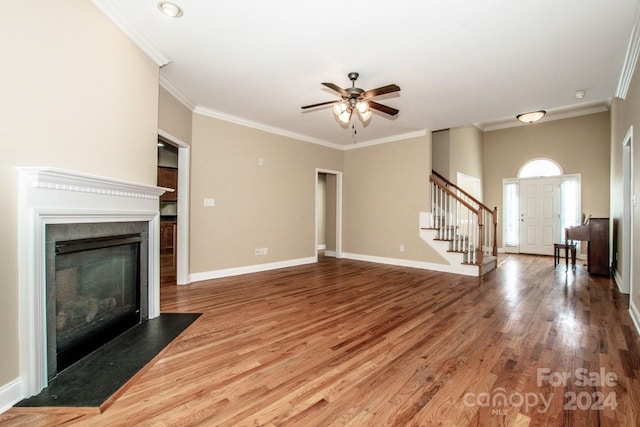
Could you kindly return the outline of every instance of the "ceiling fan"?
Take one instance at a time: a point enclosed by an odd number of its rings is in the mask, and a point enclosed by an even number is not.
[[[355,82],[360,75],[356,72],[350,72],[348,76],[352,83],[352,86],[344,89],[332,83],[323,83],[321,84],[337,92],[341,95],[341,100],[337,101],[330,101],[307,105],[300,108],[304,109],[302,110],[330,104],[335,104],[333,108],[334,112],[340,123],[348,124],[351,118],[353,110],[357,111],[364,122],[368,121],[372,115],[371,109],[377,110],[392,116],[398,115],[399,110],[373,101],[371,98],[381,95],[400,91],[400,87],[395,84],[391,84],[374,89],[366,91],[355,86]]]

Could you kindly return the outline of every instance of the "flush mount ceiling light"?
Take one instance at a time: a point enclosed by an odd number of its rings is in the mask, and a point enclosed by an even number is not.
[[[181,8],[177,5],[171,2],[163,1],[158,4],[158,9],[165,15],[170,17],[175,18],[182,16],[183,12]]]
[[[352,87],[343,89],[332,83],[323,83],[321,84],[337,92],[341,95],[342,99],[338,101],[330,101],[304,106],[301,109],[306,109],[330,104],[334,104],[333,109],[335,116],[339,122],[344,125],[348,124],[355,109],[363,122],[367,122],[372,116],[372,109],[394,116],[398,114],[399,110],[376,102],[371,100],[371,98],[381,95],[401,91],[397,85],[393,84],[366,91],[355,86],[355,82],[358,78],[359,74],[355,72],[350,72],[348,76],[352,83]]]
[[[536,122],[543,118],[547,111],[541,110],[538,111],[530,112],[517,115],[516,118],[520,121],[524,123],[529,124]]]

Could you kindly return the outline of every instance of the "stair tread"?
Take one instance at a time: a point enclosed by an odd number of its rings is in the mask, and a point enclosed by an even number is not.
[[[483,265],[485,265],[497,260],[497,257],[488,255],[484,255],[486,256],[483,256]],[[479,265],[478,263],[462,262],[462,264],[469,265]],[[464,253],[466,252],[453,251],[449,250],[448,252],[460,253]]]
[[[491,250],[488,246],[483,245],[483,248],[475,248],[476,244],[471,244],[472,237],[468,235],[460,234],[469,230],[458,225],[451,223],[445,215],[437,215],[434,213],[428,226],[421,226],[419,230],[426,231],[434,231],[437,233],[429,235],[429,240],[449,243],[448,247],[441,245],[434,245],[442,254],[449,253],[448,259],[457,259],[462,260],[459,265],[468,267],[472,266],[478,268],[478,272],[483,275],[497,268],[497,257],[485,254],[484,250]],[[478,263],[477,252],[479,249],[483,251],[482,258],[482,262]],[[476,256],[476,263],[469,261]],[[456,254],[462,255],[459,259]]]

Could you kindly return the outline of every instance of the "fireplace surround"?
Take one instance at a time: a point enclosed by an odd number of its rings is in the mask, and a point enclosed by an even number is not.
[[[47,267],[52,261],[47,259],[47,230],[53,230],[58,227],[84,230],[71,239],[59,238],[61,242],[105,237],[92,235],[86,231],[102,228],[107,230],[124,227],[125,232],[107,233],[142,236],[145,242],[144,258],[140,264],[143,280],[146,284],[139,294],[139,305],[147,318],[151,319],[159,316],[159,198],[167,189],[159,187],[47,167],[17,168],[19,175],[19,227],[18,234],[19,268],[20,378],[24,397],[35,395],[47,386],[50,355],[47,346],[48,339],[47,298],[47,275],[52,273]],[[101,304],[111,311],[115,296],[96,303],[99,309]],[[61,274],[78,274],[69,271]],[[94,311],[90,306],[89,315]]]

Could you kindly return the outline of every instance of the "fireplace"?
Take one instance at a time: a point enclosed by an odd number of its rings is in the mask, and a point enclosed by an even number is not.
[[[17,168],[20,175],[19,202],[19,276],[20,380],[24,398],[35,395],[48,385],[49,379],[85,353],[126,328],[147,318],[152,319],[160,315],[159,286],[159,235],[160,231],[159,196],[167,190],[159,187],[52,168],[37,167],[33,168]]]
[[[46,247],[45,251],[46,271],[47,361],[48,379],[52,378],[61,371],[148,317],[146,300],[148,287],[147,261],[148,255],[148,224],[144,222],[108,222],[102,223],[67,224],[51,224],[46,226]]]

